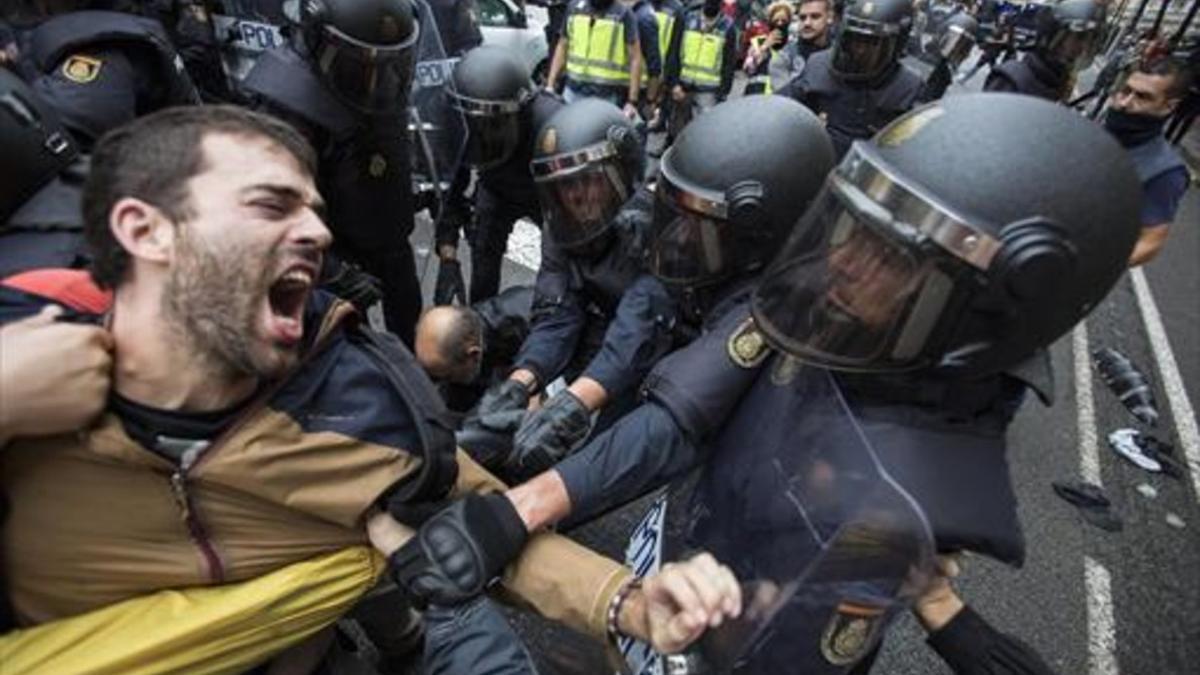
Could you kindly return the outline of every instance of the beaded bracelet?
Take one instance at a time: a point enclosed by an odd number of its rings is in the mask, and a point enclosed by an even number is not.
[[[642,588],[642,579],[635,576],[626,580],[618,590],[610,602],[607,610],[606,621],[606,627],[609,638],[615,643],[622,634],[618,627],[618,619],[621,608],[628,597],[633,591]]]

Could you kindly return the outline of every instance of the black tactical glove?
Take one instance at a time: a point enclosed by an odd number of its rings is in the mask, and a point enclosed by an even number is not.
[[[456,259],[442,259],[439,264],[439,270],[433,298],[435,305],[452,305],[457,297],[459,304],[466,304],[466,287],[460,264]]]
[[[530,477],[551,467],[566,456],[587,436],[591,422],[591,413],[577,396],[565,389],[549,399],[541,409],[529,415],[521,425],[514,438],[514,458],[521,474]]]
[[[479,418],[495,413],[516,410],[524,411],[529,403],[530,394],[528,388],[521,382],[509,379],[503,381],[493,385],[486,391],[470,417]]]
[[[369,274],[356,265],[343,261],[338,261],[330,274],[323,284],[326,289],[335,295],[350,302],[361,312],[365,314],[368,308],[382,300],[382,287],[379,279]]]
[[[511,502],[503,494],[493,493],[488,495],[469,494],[434,515],[420,528],[415,536],[389,557],[390,569],[397,584],[406,591],[414,604],[422,607],[430,604],[449,606],[460,604],[480,594],[501,574],[505,566],[519,554],[528,538],[528,533],[523,522]]]
[[[472,416],[465,421],[462,428],[456,432],[456,443],[477,462],[494,473],[502,469],[512,453],[514,434],[519,427],[525,413],[524,408],[491,413],[481,416]]]

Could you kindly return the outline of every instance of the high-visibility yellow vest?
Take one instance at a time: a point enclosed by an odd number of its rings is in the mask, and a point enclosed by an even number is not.
[[[658,42],[660,58],[665,63],[670,44],[671,34],[673,30],[676,17],[675,13],[663,11],[655,11],[658,31]]]
[[[709,90],[719,88],[721,81],[721,73],[725,42],[725,35],[722,29],[723,22],[719,20],[714,23],[709,32],[700,29],[698,25],[694,28],[691,21],[686,27],[683,34],[680,58],[680,81],[694,89]]]
[[[608,86],[628,85],[630,74],[624,27],[619,11],[610,11],[601,16],[595,16],[585,11],[572,12],[567,25],[568,47],[567,74],[572,81]],[[614,9],[623,9],[619,3],[614,3]]]

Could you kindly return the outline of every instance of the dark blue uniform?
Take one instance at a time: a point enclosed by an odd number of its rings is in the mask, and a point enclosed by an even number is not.
[[[594,257],[570,256],[545,236],[542,241],[542,264],[537,277],[531,331],[514,362],[514,367],[531,370],[543,386],[561,375],[570,380],[583,375],[600,382],[612,400],[631,400],[636,387],[655,362],[671,348],[676,338],[675,305],[662,284],[642,270],[643,237],[652,209],[652,196],[642,189],[620,210],[605,250]],[[609,403],[605,413],[614,415],[622,406]]]
[[[475,223],[466,231],[471,249],[471,263],[470,300],[475,304],[496,294],[499,288],[501,267],[509,236],[517,219],[527,218],[541,225],[542,213],[529,167],[532,158],[534,137],[545,121],[563,106],[561,98],[541,90],[522,113],[521,138],[513,155],[502,165],[480,172],[474,197]],[[438,222],[437,245],[456,247],[458,242],[457,223],[446,218]]]

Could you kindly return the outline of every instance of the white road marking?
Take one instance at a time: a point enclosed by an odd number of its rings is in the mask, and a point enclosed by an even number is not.
[[[1089,343],[1086,323],[1082,320],[1073,331],[1073,347],[1079,447],[1081,477],[1083,481],[1102,486],[1099,455],[1098,439],[1096,427]]]
[[[1111,590],[1111,575],[1104,566],[1089,556],[1085,556],[1085,582],[1087,593],[1087,608],[1089,656],[1088,671],[1089,675],[1118,675],[1119,671],[1115,654],[1116,646],[1115,624]]]
[[[1190,402],[1177,364],[1158,310],[1143,271],[1137,267],[1129,272],[1138,305],[1157,365],[1162,385],[1165,391],[1190,473],[1195,498],[1200,502],[1200,433],[1195,412]]]
[[[535,272],[540,268],[541,258],[541,231],[530,220],[522,219],[516,222],[508,240],[506,258],[515,263]]]

